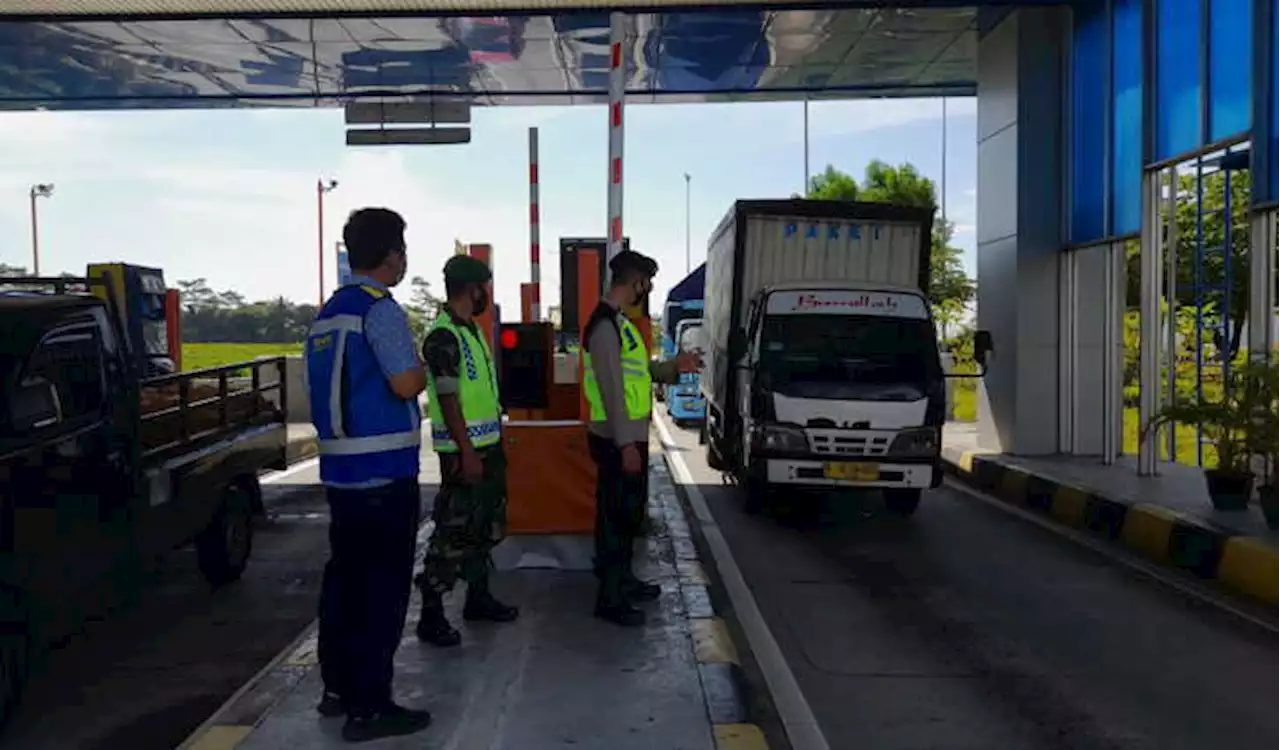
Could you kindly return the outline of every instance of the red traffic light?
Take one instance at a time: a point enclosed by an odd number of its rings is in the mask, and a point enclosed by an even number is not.
[[[500,335],[500,344],[503,349],[515,349],[518,343],[519,339],[517,331],[510,329],[504,329]]]

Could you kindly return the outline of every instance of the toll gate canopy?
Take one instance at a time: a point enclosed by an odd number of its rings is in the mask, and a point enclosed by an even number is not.
[[[998,21],[1001,11],[942,0],[909,0],[900,6],[774,2],[765,7],[734,2],[590,2],[549,2],[545,0],[209,0],[7,0],[0,9],[0,109],[114,109],[274,106],[336,106],[359,99],[458,98],[479,106],[524,104],[559,105],[607,102],[609,61],[609,13],[611,9],[627,9],[626,86],[629,103],[885,97],[968,96],[976,93],[976,54],[980,26]]]

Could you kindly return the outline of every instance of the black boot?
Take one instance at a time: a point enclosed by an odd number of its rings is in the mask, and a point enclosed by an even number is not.
[[[634,602],[648,602],[656,600],[661,594],[661,587],[656,584],[644,581],[633,575],[624,579],[622,586],[623,596],[628,600]]]
[[[597,594],[594,612],[595,617],[626,627],[633,627],[641,625],[645,622],[644,612],[634,607],[623,593],[620,577],[614,571],[605,569],[602,573],[602,580]]]
[[[333,718],[347,714],[347,709],[344,701],[341,696],[336,693],[326,690],[322,695],[322,697],[316,708],[318,713],[325,718]]]
[[[519,612],[518,608],[502,603],[490,593],[487,581],[469,585],[463,615],[464,619],[468,621],[512,622],[518,618]]]
[[[389,703],[377,712],[352,712],[342,730],[342,736],[345,741],[353,743],[364,742],[383,738],[409,735],[426,729],[431,723],[431,714],[424,710],[407,709],[393,703]]]
[[[423,604],[419,621],[416,627],[416,634],[419,640],[440,647],[449,647],[458,645],[461,641],[461,634],[451,626],[446,617],[440,595],[427,591],[423,591]]]

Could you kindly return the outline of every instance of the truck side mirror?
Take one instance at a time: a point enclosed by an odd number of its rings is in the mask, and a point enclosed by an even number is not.
[[[987,364],[987,356],[994,351],[994,343],[990,332],[986,330],[977,330],[974,335],[974,360],[984,371]]]
[[[24,433],[55,424],[62,418],[55,386],[50,382],[42,378],[20,385],[9,402],[11,423],[16,432]]]

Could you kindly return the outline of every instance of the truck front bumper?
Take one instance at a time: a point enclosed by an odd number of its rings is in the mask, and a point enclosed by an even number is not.
[[[766,459],[768,484],[839,488],[925,489],[938,486],[941,479],[941,468],[936,462],[829,462],[818,460],[783,458]],[[856,467],[849,471],[841,471],[846,467]]]

